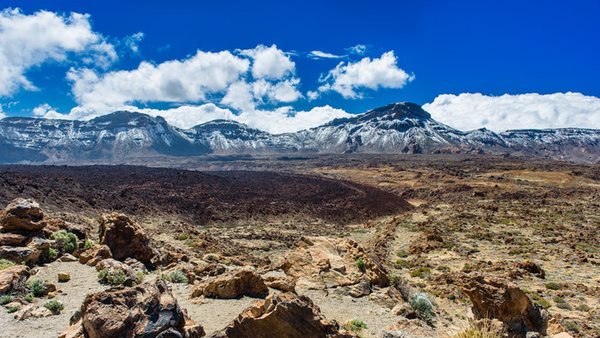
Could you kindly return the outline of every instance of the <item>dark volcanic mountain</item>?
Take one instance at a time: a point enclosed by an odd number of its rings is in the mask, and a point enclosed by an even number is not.
[[[234,121],[216,120],[187,129],[181,129],[170,125],[162,118],[136,113],[120,111],[87,121],[74,121],[11,117],[0,120],[0,162],[6,163],[27,161],[36,162],[66,162],[86,160],[108,161],[159,155],[184,156],[211,154],[342,153],[513,153],[587,162],[600,162],[600,130],[570,128],[566,129],[512,130],[498,134],[486,129],[470,131],[460,131],[436,121],[418,105],[411,103],[396,103],[372,110],[354,117],[334,120],[322,126],[293,133],[273,135]]]

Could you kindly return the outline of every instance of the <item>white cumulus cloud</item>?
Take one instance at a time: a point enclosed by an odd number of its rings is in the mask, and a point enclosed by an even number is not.
[[[19,9],[5,9],[0,12],[0,96],[8,96],[14,94],[18,89],[37,90],[36,86],[26,77],[26,72],[33,67],[49,61],[65,61],[70,53],[82,53],[84,62],[99,64],[105,66],[116,59],[117,55],[112,45],[106,42],[101,35],[92,31],[88,15],[75,13],[67,15],[60,15],[47,11],[40,11],[30,15],[23,14]]]
[[[376,90],[380,88],[401,88],[415,77],[408,74],[402,69],[398,67],[397,59],[393,51],[385,52],[380,58],[372,58],[366,57],[356,62],[341,62],[325,76],[321,80],[324,84],[319,87],[318,92],[336,91],[345,98],[360,98],[363,94],[360,90],[367,89]],[[313,93],[308,93],[309,97],[313,99],[316,97]]]
[[[55,109],[45,102],[44,104],[39,105],[32,110],[33,114],[35,117],[56,116],[56,114],[58,114]]]
[[[266,78],[264,79],[274,80],[281,79],[295,72],[295,64],[288,55],[287,55],[275,45],[268,47],[263,45],[259,45],[253,49],[241,50],[240,53],[253,58],[252,73],[253,77],[257,79]]]
[[[496,131],[502,131],[510,129],[549,128],[575,127],[588,128],[600,128],[600,98],[579,93],[569,92],[565,93],[543,94],[532,93],[512,95],[508,94],[500,96],[489,96],[478,93],[464,93],[457,95],[447,94],[439,95],[430,103],[423,105],[424,109],[431,113],[433,118],[454,127],[464,130],[470,130],[484,127]]]

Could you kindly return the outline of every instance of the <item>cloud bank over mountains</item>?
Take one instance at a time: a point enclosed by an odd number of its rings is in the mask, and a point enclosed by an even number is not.
[[[174,125],[185,128],[216,119],[232,119],[272,133],[292,132],[317,126],[336,118],[352,116],[344,110],[325,105],[301,109],[294,108],[300,103],[306,104],[330,95],[349,100],[359,100],[382,89],[401,89],[417,79],[415,74],[402,68],[393,50],[370,56],[372,48],[362,44],[347,48],[341,53],[318,50],[301,53],[283,50],[276,45],[258,45],[253,48],[216,51],[198,50],[186,57],[158,62],[144,60],[129,69],[118,69],[118,62],[122,55],[139,54],[139,47],[145,38],[142,31],[119,39],[109,38],[93,30],[89,15],[76,13],[62,14],[46,11],[25,14],[18,9],[6,9],[0,12],[0,99],[7,99],[22,91],[45,91],[28,76],[31,69],[40,69],[49,64],[64,64],[67,70],[64,76],[76,105],[69,111],[62,111],[44,103],[32,109],[32,116],[68,119],[88,119],[118,110],[136,111],[155,116],[162,116]],[[484,127],[497,131],[514,128],[576,127],[600,128],[600,99],[578,93],[530,94],[491,96],[474,93],[440,95],[424,107],[437,119],[459,129],[473,129]],[[305,58],[319,62],[338,62],[335,66],[324,72],[316,83],[304,83],[297,73],[297,58]],[[6,104],[0,111],[0,118],[6,115]]]

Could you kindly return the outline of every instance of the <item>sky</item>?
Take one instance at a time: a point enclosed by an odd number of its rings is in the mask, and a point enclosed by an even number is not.
[[[499,132],[507,129],[571,127],[600,128],[600,11],[600,1],[251,1],[60,1],[0,1],[0,117],[23,116],[71,119],[89,119],[121,109],[163,116],[171,123],[184,129],[217,118],[233,119],[269,132],[280,133],[315,127],[337,117],[346,117],[393,102],[408,101],[420,104],[437,120],[463,130],[485,127]]]

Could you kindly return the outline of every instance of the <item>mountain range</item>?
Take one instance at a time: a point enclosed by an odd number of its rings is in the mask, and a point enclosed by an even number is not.
[[[348,118],[334,120],[321,126],[293,133],[271,134],[234,121],[224,120],[215,120],[187,129],[178,128],[169,124],[165,119],[134,112],[119,111],[87,121],[66,120],[20,117],[8,117],[0,120],[0,163],[31,162],[48,162],[109,161],[156,155],[177,156],[256,154],[327,153],[419,153],[429,154],[450,153],[477,153],[510,154],[543,157],[580,162],[600,163],[600,130],[576,128],[511,130],[499,133],[484,128],[471,131],[461,131],[434,120],[430,114],[414,103],[403,102],[391,104]]]

